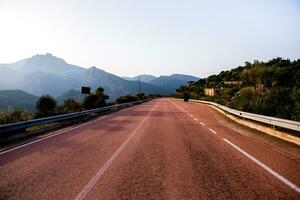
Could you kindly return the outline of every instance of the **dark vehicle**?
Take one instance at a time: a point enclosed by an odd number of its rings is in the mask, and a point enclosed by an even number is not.
[[[189,95],[186,91],[183,95],[184,102],[188,102],[189,100]]]

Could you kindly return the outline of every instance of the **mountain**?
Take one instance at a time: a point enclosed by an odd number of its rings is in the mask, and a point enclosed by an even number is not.
[[[38,97],[34,95],[27,93],[21,90],[0,90],[0,110],[3,111],[8,111],[14,108],[21,108],[26,110],[30,112],[34,112],[35,108],[35,105],[38,99]]]
[[[56,100],[59,105],[62,105],[63,104],[65,100],[70,99],[71,99],[71,98],[80,102],[82,102],[83,101],[85,97],[84,94],[83,94],[78,90],[71,89],[60,96],[56,98]]]
[[[156,78],[158,78],[152,75],[142,74],[144,75],[141,75],[133,77],[121,77],[127,80],[134,81],[138,81],[139,79],[140,76],[140,81],[143,82],[148,83],[154,79]]]
[[[161,76],[157,78],[150,81],[149,84],[164,88],[168,91],[169,94],[175,92],[177,88],[181,87],[180,86],[185,84],[191,81],[197,81],[200,79],[198,78],[193,76],[180,74],[173,74],[169,76]]]
[[[194,82],[199,80],[199,78],[194,76],[182,74],[173,74],[169,76],[169,78],[179,80],[186,82],[192,81]]]
[[[71,90],[80,90],[82,86],[88,86],[92,88],[92,92],[96,88],[100,86],[104,88],[106,94],[110,96],[111,101],[122,95],[138,93],[138,81],[129,81],[117,76],[104,71],[95,67],[92,67],[88,69],[78,66],[69,64],[65,61],[48,53],[44,55],[38,55],[10,64],[0,64],[0,90],[15,89],[20,89],[26,92],[39,96],[45,94],[49,94],[55,97],[59,97]],[[146,94],[154,93],[167,94],[166,90],[158,86],[154,86],[143,82],[141,85],[142,92]]]

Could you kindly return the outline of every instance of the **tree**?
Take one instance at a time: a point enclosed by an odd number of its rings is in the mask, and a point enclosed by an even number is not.
[[[124,95],[126,96],[121,96],[116,99],[116,102],[119,104],[124,103],[133,102],[138,100],[138,97],[136,96],[128,95]]]
[[[54,115],[56,113],[57,103],[55,99],[49,95],[44,95],[40,97],[36,104],[36,111],[37,109],[36,115],[39,117],[44,117]]]
[[[83,103],[83,107],[86,109],[91,109],[95,108],[104,107],[106,104],[106,100],[110,97],[104,94],[104,89],[102,87],[98,87],[95,91],[95,93],[91,93],[91,94],[87,96]]]
[[[64,101],[63,110],[63,112],[77,112],[82,110],[82,105],[80,104],[81,103],[73,99],[68,99]]]

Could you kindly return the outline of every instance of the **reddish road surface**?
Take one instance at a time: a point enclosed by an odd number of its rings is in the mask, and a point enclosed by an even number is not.
[[[300,199],[300,152],[299,147],[254,132],[236,125],[209,107],[197,104],[180,102],[169,99],[158,99],[111,114],[83,124],[78,124],[45,136],[41,140],[36,138],[30,143],[0,153],[0,199],[129,199]]]

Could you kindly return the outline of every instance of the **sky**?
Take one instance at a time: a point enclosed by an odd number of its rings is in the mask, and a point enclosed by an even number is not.
[[[0,0],[0,63],[10,63],[39,54],[50,53],[58,57],[65,59],[68,63],[86,67],[94,66],[120,76],[134,76],[140,74],[165,75],[176,73],[191,74],[199,77],[203,77],[242,65],[247,61],[252,61],[256,59],[265,61],[277,57],[288,58],[292,60],[300,58],[300,0],[183,0],[80,0]]]

